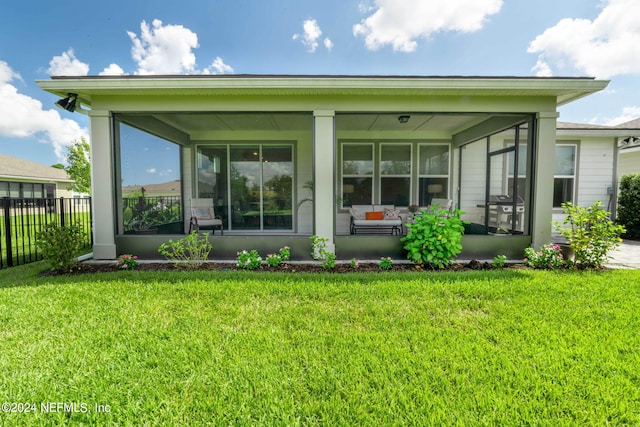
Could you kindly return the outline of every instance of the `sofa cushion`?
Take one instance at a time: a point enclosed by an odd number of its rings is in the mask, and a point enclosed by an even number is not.
[[[383,212],[381,211],[375,211],[371,212],[366,212],[365,216],[366,220],[383,220],[384,218]]]
[[[353,225],[357,227],[364,227],[368,228],[373,227],[382,227],[380,228],[389,227],[398,227],[402,225],[402,219],[392,220],[357,220],[353,219]]]

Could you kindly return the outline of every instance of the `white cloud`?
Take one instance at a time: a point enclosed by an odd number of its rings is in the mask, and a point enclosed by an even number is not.
[[[325,38],[324,41],[324,45],[327,50],[331,51],[334,45],[332,41],[328,38]]]
[[[157,168],[148,168],[150,169],[146,169],[145,172],[149,174],[155,174],[157,170],[155,169]]]
[[[550,77],[553,75],[550,67],[548,63],[543,60],[545,59],[541,56],[538,60],[536,64],[532,69],[535,73],[537,77]]]
[[[98,74],[101,76],[114,76],[123,75],[127,74],[124,71],[118,64],[112,63],[101,72]]]
[[[139,37],[133,32],[127,32],[133,43],[131,53],[138,66],[136,73],[141,75],[160,74],[176,74],[191,73],[195,71],[196,57],[192,50],[198,47],[198,37],[195,33],[181,25],[163,25],[162,21],[154,19],[151,27],[143,20],[141,24],[141,33]]]
[[[640,118],[640,106],[630,106],[628,107],[624,107],[622,111],[621,115],[611,119],[607,119],[604,124],[610,126],[615,126]]]
[[[47,71],[50,76],[86,76],[89,71],[89,65],[78,60],[75,56],[73,49],[70,48],[59,56],[54,56],[50,62],[49,67]]]
[[[0,99],[4,99],[0,106],[0,136],[16,138],[26,138],[35,137],[46,143],[52,144],[56,156],[61,162],[65,160],[66,147],[82,137],[88,138],[88,131],[73,120],[62,118],[56,109],[44,110],[41,102],[18,92],[17,88],[11,83],[15,80],[21,80],[19,75],[13,71],[6,62],[0,60]]]
[[[292,38],[296,40],[300,39],[302,43],[306,46],[309,52],[315,52],[319,44],[318,39],[322,36],[322,32],[316,20],[314,19],[308,19],[303,22],[303,34],[295,34]],[[325,47],[330,50],[333,45],[331,41],[327,38],[324,42]],[[327,46],[327,40],[328,42],[330,46]]]
[[[636,0],[604,0],[604,7],[598,17],[592,21],[587,19],[564,19],[535,38],[529,45],[528,52],[544,55],[545,60],[559,68],[572,68],[599,78],[609,78],[616,75],[640,73],[640,3]]]
[[[207,68],[203,69],[203,74],[218,74],[233,73],[234,69],[230,66],[224,63],[221,57],[216,57],[212,64]]]
[[[353,35],[364,37],[366,47],[371,50],[376,50],[387,45],[391,45],[395,51],[412,52],[417,48],[417,38],[427,38],[434,33],[447,31],[468,32],[474,32],[481,29],[488,16],[499,12],[504,0],[405,0],[401,1],[393,0],[375,0],[374,12],[360,23],[353,26]],[[368,9],[361,5],[361,11]]]

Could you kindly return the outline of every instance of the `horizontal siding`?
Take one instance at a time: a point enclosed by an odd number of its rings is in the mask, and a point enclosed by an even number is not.
[[[620,176],[628,174],[640,174],[640,151],[636,151],[636,152],[620,154],[619,165],[619,174]]]
[[[607,205],[610,197],[607,193],[607,188],[614,185],[614,172],[615,154],[614,143],[611,138],[595,138],[593,139],[584,139],[580,142],[579,149],[578,181],[577,186],[577,196],[576,203],[582,206],[590,206],[594,201],[598,200]]]

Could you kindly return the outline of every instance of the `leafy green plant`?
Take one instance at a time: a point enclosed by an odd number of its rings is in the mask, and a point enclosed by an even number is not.
[[[241,251],[237,253],[237,258],[236,267],[247,270],[253,270],[259,268],[262,264],[262,259],[257,250],[254,249],[249,251],[245,250]],[[280,256],[275,255],[279,260],[281,262]]]
[[[284,262],[288,261],[290,258],[290,249],[287,245],[282,248],[280,248],[278,254],[268,254],[266,258],[266,263],[273,267],[278,267]]]
[[[36,234],[36,246],[43,256],[48,262],[52,270],[59,271],[68,271],[73,269],[76,264],[75,258],[78,254],[81,248],[85,246],[85,236],[80,225],[60,226],[54,223],[49,223],[43,227],[43,229]]]
[[[328,238],[322,237],[315,235],[309,236],[312,241],[312,248],[311,255],[314,260],[322,261],[322,267],[325,269],[331,269],[335,268],[336,262],[336,256],[334,253],[327,251],[327,246]]]
[[[315,260],[324,260],[326,256],[327,252],[326,247],[328,240],[327,238],[315,235],[311,235],[310,238],[312,242],[312,246],[311,257]]]
[[[452,212],[446,209],[436,208],[422,211],[419,215],[414,216],[412,223],[405,224],[409,231],[401,240],[404,244],[404,248],[408,251],[407,258],[417,264],[430,264],[442,268],[450,264],[461,251],[462,247],[461,243],[464,230],[463,222],[460,217],[464,213],[457,209]]]
[[[359,262],[356,258],[352,258],[349,264],[352,269],[356,269],[359,268]]]
[[[330,270],[335,268],[336,264],[336,255],[333,253],[326,252],[322,266],[325,270]]]
[[[497,255],[493,258],[492,262],[492,266],[495,268],[502,268],[505,266],[507,257],[504,255]]]
[[[524,260],[526,265],[532,268],[543,269],[558,269],[567,267],[568,261],[564,257],[561,247],[557,244],[546,244],[537,251],[530,247],[526,248],[524,252],[525,256]]]
[[[562,204],[563,213],[567,215],[563,223],[553,222],[554,227],[568,240],[570,246],[574,253],[574,264],[580,268],[601,268],[607,261],[609,252],[620,244],[621,240],[620,235],[625,232],[624,226],[615,224],[610,218],[610,213],[603,209],[603,203],[596,200],[588,209],[568,202]]]
[[[378,264],[380,269],[385,270],[390,270],[393,266],[393,262],[391,257],[381,257],[381,258]]]
[[[118,257],[117,265],[118,269],[127,269],[131,270],[135,268],[139,263],[138,262],[138,257],[134,255],[128,254],[123,254]]]
[[[630,174],[622,176],[620,180],[620,191],[618,199],[617,222],[621,225],[625,227],[626,231],[624,234],[625,237],[633,239],[640,239],[640,209],[640,174]]]
[[[170,260],[176,261],[176,266],[182,266],[193,269],[198,267],[207,260],[213,246],[209,241],[209,233],[204,233],[200,236],[197,231],[193,231],[192,233],[176,241],[170,240],[166,243],[161,244],[158,249],[158,252]]]

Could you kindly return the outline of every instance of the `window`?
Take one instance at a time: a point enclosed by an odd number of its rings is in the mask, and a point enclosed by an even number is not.
[[[554,180],[553,207],[561,207],[562,203],[573,201],[574,192],[577,145],[556,145],[555,152],[555,167]]]
[[[219,145],[198,147],[197,156],[197,193],[199,198],[213,198],[216,215],[222,216],[224,228],[228,230],[293,230],[292,208],[293,204],[293,145],[242,144],[244,145]]]
[[[353,205],[373,204],[372,193],[373,195],[373,144],[342,144],[342,206],[349,207]]]
[[[419,165],[418,169],[419,179],[419,193],[418,202],[420,206],[429,206],[432,198],[448,198],[449,170],[449,160],[450,156],[449,149],[449,145],[439,144],[437,145],[433,144],[427,145],[422,143],[419,147]]]
[[[182,184],[180,180],[180,147],[174,143],[119,121],[117,131],[119,145],[118,149],[120,167],[117,171],[121,184],[119,189],[121,197],[119,201],[119,210],[120,214],[118,228],[120,234],[173,234],[182,233],[184,229],[182,209]],[[136,117],[132,116],[127,118],[135,121]]]
[[[401,207],[406,207],[410,205],[411,182],[411,144],[380,144],[380,203],[384,205],[393,205]]]

